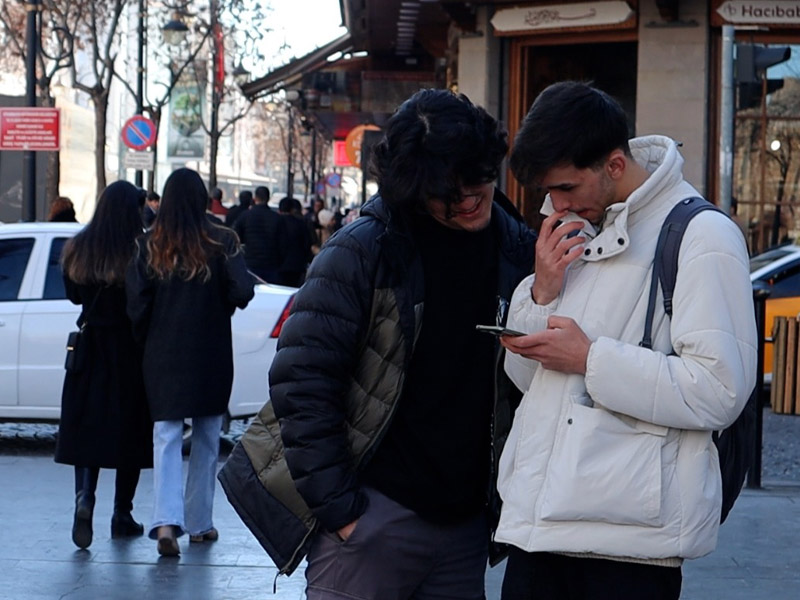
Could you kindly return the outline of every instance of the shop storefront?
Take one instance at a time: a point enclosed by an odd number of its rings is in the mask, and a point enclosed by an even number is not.
[[[752,253],[800,235],[800,3],[783,0],[711,0],[707,2],[677,2],[669,0],[639,0],[587,2],[547,1],[509,4],[500,0],[485,8],[484,23],[478,14],[478,29],[484,26],[499,43],[495,51],[487,41],[486,50],[494,55],[488,62],[502,66],[507,80],[497,87],[498,105],[513,137],[536,95],[551,82],[566,79],[589,80],[618,99],[630,117],[632,135],[665,134],[681,142],[687,179],[711,200],[719,203],[720,172],[726,159],[732,162],[732,211],[745,233]],[[722,153],[719,140],[721,135],[722,25],[735,26],[735,53],[745,44],[789,51],[789,59],[767,68],[763,99],[759,89],[736,85],[732,156]],[[537,225],[542,192],[522,188],[509,176],[506,187],[531,224]],[[470,88],[469,69],[460,68],[459,88]],[[463,46],[476,43],[472,40],[462,40]]]

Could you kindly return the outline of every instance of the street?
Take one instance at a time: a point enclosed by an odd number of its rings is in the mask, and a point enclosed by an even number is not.
[[[88,551],[77,550],[70,540],[73,504],[73,469],[52,462],[56,426],[6,423],[0,425],[0,521],[5,529],[0,554],[0,600],[51,600],[59,597],[74,600],[206,599],[223,600],[266,598],[297,600],[304,598],[305,581],[300,568],[293,576],[276,578],[277,570],[234,512],[218,486],[215,504],[215,522],[221,537],[217,543],[189,544],[186,535],[179,540],[182,554],[178,559],[158,558],[154,541],[144,538],[111,540],[109,526],[112,509],[114,476],[111,471],[101,471],[94,522],[94,541]],[[797,551],[800,534],[800,417],[774,415],[765,412],[764,489],[744,490],[727,522],[721,528],[718,549],[708,557],[685,563],[682,600],[793,600],[800,597],[800,555]],[[144,471],[135,497],[134,516],[147,525],[152,504],[152,472]],[[503,570],[503,565],[487,571],[487,600],[498,600]],[[223,456],[243,430],[242,423],[235,423],[223,440]]]

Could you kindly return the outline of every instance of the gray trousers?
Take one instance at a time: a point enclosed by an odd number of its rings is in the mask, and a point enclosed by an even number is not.
[[[424,521],[413,512],[373,489],[366,488],[369,505],[349,539],[342,541],[335,532],[320,531],[309,550],[307,571],[307,600],[484,600],[484,576],[487,564],[488,534],[486,515],[481,515],[457,526],[443,526]]]

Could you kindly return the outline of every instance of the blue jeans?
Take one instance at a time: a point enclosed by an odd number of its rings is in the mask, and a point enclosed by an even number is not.
[[[212,516],[219,448],[219,438],[223,415],[192,418],[191,448],[185,494],[183,490],[183,469],[182,446],[183,420],[155,421],[153,433],[154,459],[154,509],[149,537],[156,540],[158,526],[173,525],[178,536],[186,532],[193,536],[205,533],[213,528]]]

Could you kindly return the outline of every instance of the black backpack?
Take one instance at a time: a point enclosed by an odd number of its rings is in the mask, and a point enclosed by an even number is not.
[[[658,286],[661,285],[665,311],[668,316],[672,317],[672,299],[677,275],[679,250],[683,235],[688,224],[695,215],[705,210],[719,210],[716,206],[699,197],[692,197],[682,201],[673,208],[664,222],[657,243],[646,318],[644,336],[640,345],[646,348],[652,348],[652,322]],[[725,521],[742,488],[748,471],[752,464],[757,406],[756,389],[754,389],[741,413],[732,425],[721,431],[713,433],[713,440],[718,450],[722,482],[722,503],[720,519],[721,523]]]

